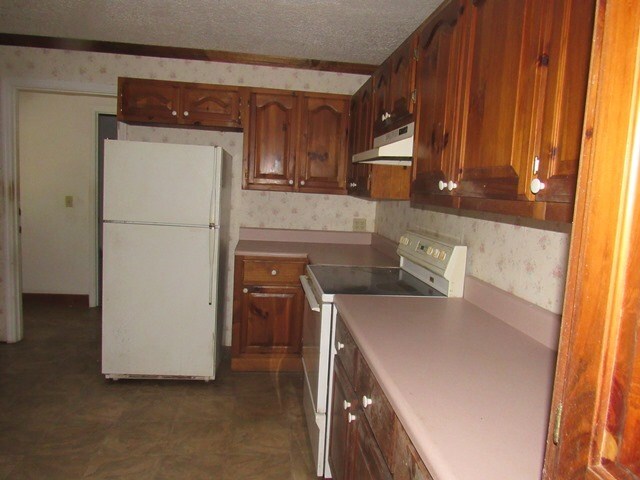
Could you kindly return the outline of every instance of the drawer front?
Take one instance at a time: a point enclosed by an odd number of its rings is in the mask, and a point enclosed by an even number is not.
[[[394,441],[394,424],[395,414],[390,404],[376,379],[362,356],[358,351],[356,390],[359,403],[364,412],[385,459],[388,465],[393,465]]]
[[[244,263],[243,283],[248,285],[252,284],[259,285],[277,285],[282,284],[295,285],[299,285],[299,278],[304,272],[306,262],[302,261],[295,262],[289,261],[284,261],[281,259],[266,259],[262,260],[246,259]]]
[[[343,322],[339,314],[338,315],[336,325],[336,331],[334,347],[347,375],[348,380],[352,385],[356,386],[356,370],[358,351],[355,342]]]

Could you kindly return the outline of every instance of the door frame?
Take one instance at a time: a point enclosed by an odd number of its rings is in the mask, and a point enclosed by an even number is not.
[[[2,77],[0,81],[0,121],[3,126],[0,138],[1,142],[0,160],[2,189],[1,196],[3,210],[0,215],[0,224],[3,234],[0,266],[4,287],[0,293],[4,298],[5,312],[0,321],[5,324],[5,337],[0,339],[9,343],[17,342],[23,338],[21,260],[19,230],[19,201],[18,191],[19,171],[17,145],[18,93],[22,90],[27,90],[44,92],[89,95],[117,96],[117,86],[24,77]]]

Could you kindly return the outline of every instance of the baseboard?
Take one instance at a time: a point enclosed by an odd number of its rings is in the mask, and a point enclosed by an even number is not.
[[[23,293],[22,298],[23,302],[31,302],[46,303],[76,307],[82,307],[89,308],[89,295],[75,294],[65,294]]]

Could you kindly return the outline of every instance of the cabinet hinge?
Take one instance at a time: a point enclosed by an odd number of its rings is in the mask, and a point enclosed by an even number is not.
[[[416,103],[416,97],[417,93],[415,89],[414,89],[411,94],[411,99],[412,103]]]
[[[418,48],[414,48],[414,55],[413,55],[415,60],[417,61],[419,58],[419,52]]]
[[[532,173],[533,175],[537,175],[540,165],[540,157],[536,155],[534,158],[533,165]]]
[[[563,404],[561,403],[557,406],[556,410],[554,427],[553,434],[553,442],[555,446],[559,444],[560,437],[561,419],[562,421]]]
[[[549,65],[549,55],[545,53],[541,55],[540,54],[539,61],[540,65],[545,67]]]

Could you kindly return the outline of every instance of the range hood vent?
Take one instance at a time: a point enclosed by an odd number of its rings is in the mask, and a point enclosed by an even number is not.
[[[388,165],[398,165],[407,166],[411,165],[413,153],[413,146],[414,122],[389,132],[374,139],[374,148],[370,150],[352,155],[352,163],[366,163]]]

